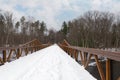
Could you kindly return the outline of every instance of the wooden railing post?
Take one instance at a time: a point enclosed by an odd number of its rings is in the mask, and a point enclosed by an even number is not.
[[[80,51],[80,56],[82,65],[84,65],[83,54],[82,56],[82,51]]]
[[[96,55],[94,55],[97,66],[101,79],[101,80],[105,80],[105,76],[101,65],[98,59],[98,56]]]
[[[74,52],[74,57],[77,62],[78,60],[78,51],[76,49]]]
[[[84,67],[85,67],[87,60],[87,54],[88,53],[84,52]]]
[[[20,48],[18,48],[17,51],[17,59],[21,56],[20,53]]]
[[[10,48],[10,52],[7,58],[8,63],[10,60],[11,55],[13,50],[11,49]]]
[[[60,45],[64,48],[65,46],[68,50],[63,49],[70,55],[71,57],[73,53],[74,58],[77,59],[76,57],[77,57],[75,50],[78,50],[76,51],[80,52],[81,64],[86,68],[88,65],[90,61],[92,56],[96,57],[95,58],[96,63],[98,71],[99,71],[99,73],[101,80],[111,80],[111,73],[110,69],[111,67],[110,60],[120,61],[120,52],[116,52],[106,51],[98,49],[92,48],[87,48],[76,46],[68,45],[70,46],[67,45],[62,45],[64,44]],[[103,58],[108,58],[106,62],[106,76],[102,68],[102,64],[101,66],[102,63],[99,61],[98,56],[105,57]]]
[[[28,48],[23,49],[25,50],[25,55],[28,55]]]
[[[4,64],[2,58],[0,56],[0,63],[3,64]]]
[[[90,54],[85,65],[85,67],[86,69],[91,59],[92,55],[93,54]]]
[[[72,57],[72,50],[73,49],[69,48],[69,52],[71,57]]]
[[[3,50],[3,63],[5,63],[7,61],[6,56],[6,50]]]
[[[106,80],[111,80],[111,75],[110,72],[111,74],[110,63],[110,59],[107,59],[106,62]]]
[[[33,48],[31,46],[30,50],[32,54],[33,52]]]

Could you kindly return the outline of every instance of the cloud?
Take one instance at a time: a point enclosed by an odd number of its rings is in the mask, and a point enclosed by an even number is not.
[[[41,21],[43,20],[44,21],[47,23],[48,29],[52,28],[56,28],[54,29],[59,30],[61,27],[63,21],[67,21],[75,18],[79,16],[83,13],[89,10],[95,10],[106,11],[115,12],[113,13],[119,12],[120,2],[119,0],[0,0],[0,6],[2,10],[4,10],[13,12],[14,16],[18,18],[18,19],[22,16],[32,16]]]
[[[16,16],[17,17],[19,18],[24,15],[32,16],[38,19],[43,20],[47,23],[48,28],[52,28],[51,27],[56,29],[58,30],[62,27],[60,27],[62,23],[64,20],[72,19],[72,17],[74,18],[77,15],[74,15],[71,17],[66,15],[63,14],[65,14],[69,12],[69,14],[74,13],[74,14],[80,12],[80,6],[79,6],[75,4],[79,1],[77,0],[33,0],[35,1],[31,0],[18,0],[20,1],[16,0],[6,0],[8,1],[2,0],[0,5],[4,7],[3,9],[2,7],[3,11],[5,9],[5,10],[13,12]],[[64,19],[63,21],[62,18],[61,19],[57,19],[57,16],[64,17],[63,20]],[[65,11],[66,13],[64,13]],[[61,15],[62,13],[63,15]],[[77,2],[74,2],[75,1]],[[7,4],[8,3],[10,4]],[[66,16],[66,19],[65,17]]]
[[[103,11],[107,11],[117,14],[120,10],[119,11],[120,4],[120,0],[92,0],[91,5],[92,6],[91,10],[98,10]]]

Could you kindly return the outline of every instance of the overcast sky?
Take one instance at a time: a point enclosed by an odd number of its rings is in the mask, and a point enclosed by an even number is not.
[[[32,16],[36,18],[34,19],[40,19],[38,20],[45,21],[47,23],[48,29],[53,28],[57,30],[61,28],[62,22],[65,21],[71,20],[78,17],[85,12],[91,10],[108,11],[115,13],[119,13],[120,11],[120,0],[0,0],[0,9],[7,11],[8,11],[12,12],[17,19],[18,19],[22,16]]]

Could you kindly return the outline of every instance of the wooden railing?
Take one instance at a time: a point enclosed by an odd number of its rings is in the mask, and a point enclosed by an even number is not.
[[[0,47],[0,56],[1,54],[0,59],[0,63],[1,65],[5,63],[6,62],[10,62],[12,60],[17,59],[22,56],[24,56],[39,50],[49,46],[51,44],[40,44],[40,42],[39,41],[35,39],[35,40],[28,42],[19,46],[13,47]]]
[[[120,52],[114,52],[106,51],[98,49],[90,48],[85,48],[81,47],[71,46],[70,43],[69,45],[67,41],[67,44],[66,41],[62,42],[61,44],[58,45],[72,57],[77,61],[78,61],[78,55],[80,55],[81,64],[86,68],[86,66],[87,68],[90,61],[92,57],[93,58],[94,58],[96,62],[97,68],[99,72],[101,79],[102,80],[111,80],[111,68],[110,63],[111,65],[111,60],[118,61],[120,61]],[[102,68],[102,65],[99,59],[100,55],[102,58],[103,56],[106,62],[106,74],[104,74],[104,72]]]
[[[101,79],[102,80],[111,80],[111,68],[110,63],[111,65],[111,60],[120,61],[120,52],[115,52],[105,51],[98,49],[91,48],[87,48],[72,46],[65,40],[60,44],[58,45],[72,57],[77,61],[78,61],[78,57],[80,54],[81,62],[81,63],[85,68],[88,67],[89,61],[90,63],[91,58],[94,58],[96,62],[97,66]],[[1,53],[0,59],[0,63],[1,65],[12,60],[13,59],[17,59],[21,57],[22,56],[23,56],[27,55],[36,51],[44,48],[50,46],[50,44],[42,44],[36,39],[31,41],[16,47],[7,47],[5,48],[1,47],[0,50],[0,55]],[[106,60],[106,74],[104,74],[104,72],[102,68],[101,62],[99,60],[99,56],[104,57]]]
[[[41,45],[40,41],[38,39],[34,39],[34,40],[28,42],[24,44],[19,45],[21,46],[32,46]]]

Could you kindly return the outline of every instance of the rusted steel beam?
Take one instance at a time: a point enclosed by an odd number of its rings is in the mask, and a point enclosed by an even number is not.
[[[110,59],[107,59],[106,62],[106,80],[111,80],[111,68],[110,63]]]
[[[102,66],[98,59],[98,56],[96,55],[94,55],[97,66],[97,68],[99,72],[101,79],[101,80],[105,80],[105,76],[103,71]]]

